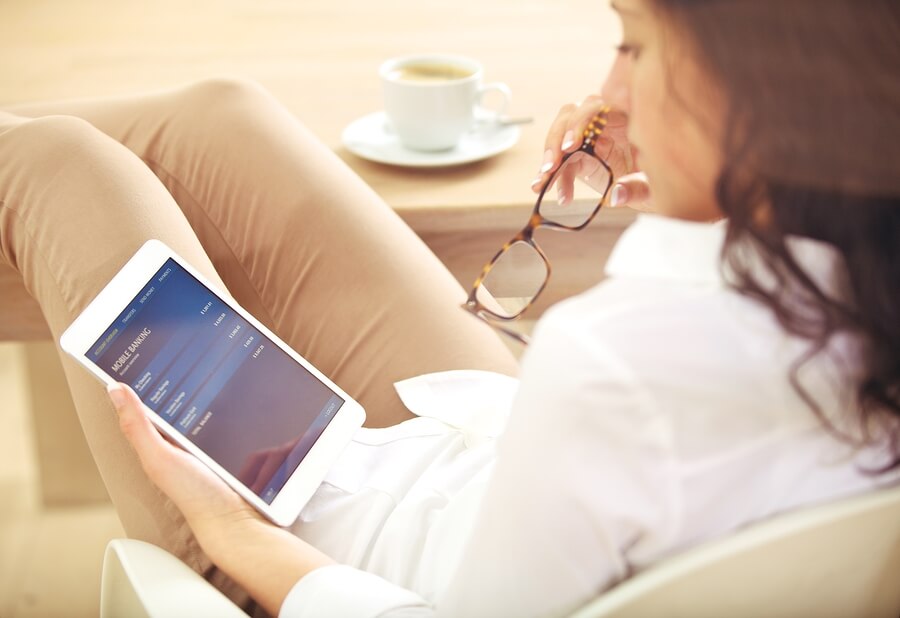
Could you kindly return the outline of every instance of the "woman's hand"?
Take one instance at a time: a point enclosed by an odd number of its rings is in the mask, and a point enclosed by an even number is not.
[[[269,523],[196,458],[165,440],[148,419],[143,404],[131,389],[122,383],[108,388],[110,397],[118,413],[122,430],[136,452],[147,475],[181,510],[204,550],[215,563],[238,583],[272,615],[277,615],[285,598],[296,582],[315,569],[334,564],[331,559],[289,532]]]
[[[144,470],[152,482],[170,497],[183,514],[203,547],[208,551],[206,544],[222,538],[221,529],[248,521],[261,520],[261,516],[209,469],[192,455],[167,441],[152,424],[146,414],[144,405],[130,387],[123,384],[117,384],[108,388],[109,395],[119,415],[120,427],[137,454]]]
[[[649,187],[646,176],[635,167],[636,151],[627,141],[627,114],[614,109],[607,114],[608,123],[603,135],[595,142],[595,154],[605,160],[612,170],[615,182],[609,197],[609,206],[614,207],[627,206],[637,210],[648,211],[652,210]],[[552,124],[545,141],[544,161],[532,185],[533,192],[538,193],[550,179],[559,166],[564,155],[579,149],[583,141],[583,132],[593,117],[607,106],[598,95],[592,95],[579,105],[570,104],[563,107]],[[571,179],[567,178],[558,189],[560,195],[572,195]]]

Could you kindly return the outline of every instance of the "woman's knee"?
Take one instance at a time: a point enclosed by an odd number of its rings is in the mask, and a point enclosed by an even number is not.
[[[82,119],[61,115],[27,119],[17,119],[15,125],[0,133],[0,202],[4,207],[5,214],[0,220],[5,236],[17,229],[9,226],[18,221],[27,223],[31,229],[37,221],[59,221],[61,212],[82,201],[91,202],[91,194],[97,192],[98,186],[117,178],[124,178],[122,160],[128,156],[122,147]]]
[[[111,147],[112,142],[89,123],[77,117],[57,115],[30,119],[22,118],[20,122],[0,135],[0,152],[16,152],[15,162],[22,166],[27,166],[29,174],[36,175],[55,174],[60,168],[73,165],[94,166],[98,158],[103,158],[103,151]],[[3,165],[6,167],[14,162],[6,158]]]
[[[219,131],[227,131],[235,124],[262,118],[276,110],[284,111],[279,102],[258,83],[251,80],[239,78],[213,78],[199,81],[177,92],[175,103],[176,113],[182,113],[188,116],[201,127],[212,126]]]
[[[92,209],[106,209],[134,201],[135,196],[151,194],[157,190],[158,181],[137,156],[83,119],[58,115],[27,119],[0,135],[0,199],[20,216],[54,216],[47,210],[64,211],[79,203],[93,204]],[[81,214],[87,219],[88,212]]]
[[[8,262],[16,264],[14,253],[36,243],[49,248],[62,238],[81,235],[88,239],[92,233],[113,227],[122,238],[147,227],[147,220],[165,219],[174,202],[150,170],[132,152],[85,121],[71,116],[47,116],[23,121],[0,135],[0,202],[4,208],[0,212],[0,231],[6,242],[0,243]]]
[[[228,103],[243,100],[250,100],[260,97],[269,97],[268,92],[254,80],[236,77],[217,77],[199,80],[184,88],[182,92],[184,97],[188,100],[193,100],[201,104],[212,105],[219,103]]]

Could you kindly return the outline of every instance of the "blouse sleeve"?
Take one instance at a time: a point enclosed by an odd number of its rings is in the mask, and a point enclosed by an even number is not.
[[[568,614],[629,574],[631,561],[670,543],[678,524],[679,504],[669,426],[628,366],[612,352],[569,331],[564,320],[546,315],[523,362],[520,386],[506,431],[499,442],[497,463],[472,532],[453,576],[431,605],[413,593],[370,574],[342,566],[325,567],[305,577],[293,588],[281,611],[282,616],[540,616]]]
[[[317,569],[304,577],[292,588],[282,605],[279,614],[280,618],[341,618],[351,616],[358,618],[403,618],[415,616],[434,616],[434,610],[421,597],[410,591],[395,585],[375,575],[345,565],[334,565]]]

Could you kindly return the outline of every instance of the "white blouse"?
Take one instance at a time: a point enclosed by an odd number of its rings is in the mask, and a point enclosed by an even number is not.
[[[718,265],[726,224],[697,224],[644,214],[623,235],[606,265],[608,279],[588,292],[555,306],[541,319],[517,380],[485,372],[451,372],[421,376],[397,384],[398,393],[417,418],[392,428],[361,430],[292,530],[342,563],[313,571],[296,584],[282,606],[280,616],[542,616],[567,614],[626,577],[664,557],[776,513],[869,490],[898,481],[898,473],[876,477],[860,471],[860,466],[885,463],[884,445],[861,449],[834,437],[793,388],[789,378],[792,365],[808,348],[808,343],[787,335],[766,307],[728,288]],[[829,349],[799,371],[801,381],[829,421],[852,432],[851,341],[835,337]],[[839,278],[840,259],[829,246],[806,239],[791,239],[795,257],[828,286]]]

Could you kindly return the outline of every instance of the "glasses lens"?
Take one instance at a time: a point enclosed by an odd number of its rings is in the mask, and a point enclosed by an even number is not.
[[[522,241],[517,241],[510,246],[495,262],[476,291],[476,298],[481,305],[496,316],[503,318],[513,318],[522,313],[542,288],[548,277],[548,268],[543,258],[532,245]]]
[[[577,228],[585,224],[593,214],[604,197],[611,180],[610,173],[600,160],[593,156],[580,151],[573,154],[565,160],[552,178],[539,206],[539,214],[549,221],[567,228]]]

